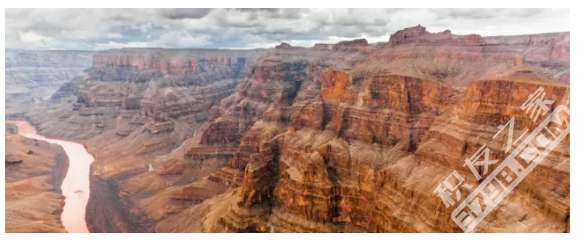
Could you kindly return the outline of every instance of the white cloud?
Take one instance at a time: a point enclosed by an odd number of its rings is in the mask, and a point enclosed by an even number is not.
[[[160,47],[201,47],[212,44],[211,37],[208,35],[199,34],[194,36],[194,35],[186,31],[170,31],[164,33],[157,39],[152,42],[156,45],[160,45]]]
[[[56,43],[56,40],[51,37],[44,36],[31,31],[26,31],[28,32],[19,32],[19,36],[21,41],[24,43],[32,45],[38,47],[50,47]]]
[[[287,42],[293,45],[304,46],[311,46],[316,43],[333,43],[337,41],[359,38],[366,38],[370,42],[387,41],[389,35],[398,30],[420,24],[427,27],[429,31],[436,32],[449,29],[456,34],[506,35],[566,31],[570,31],[570,9],[270,9],[266,10],[242,9],[5,9],[5,39],[7,48],[48,49],[52,48],[69,49],[103,49],[109,47],[141,46],[158,47],[173,47],[242,48],[271,47],[281,42]]]
[[[147,42],[128,42],[124,43],[109,41],[111,42],[105,43],[96,43],[96,48],[101,50],[106,49],[110,49],[129,48],[140,48],[153,47]]]
[[[108,33],[106,36],[106,38],[113,39],[119,39],[124,38],[124,36],[118,33]]]
[[[314,45],[319,43],[332,44],[338,43],[338,42],[364,38],[370,43],[384,42],[388,41],[389,36],[379,36],[375,37],[363,35],[361,35],[353,38],[345,37],[329,36],[325,39],[293,40],[289,40],[266,42],[260,41],[251,43],[241,47],[235,47],[229,49],[245,49],[268,48],[272,48],[284,42],[289,44],[295,47],[313,47]]]

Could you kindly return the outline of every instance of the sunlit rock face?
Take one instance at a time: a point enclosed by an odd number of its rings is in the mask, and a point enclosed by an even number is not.
[[[530,94],[541,87],[556,104],[569,106],[569,80],[569,62],[560,56],[569,48],[569,33],[484,38],[478,35],[458,36],[450,32],[430,33],[420,26],[394,33],[387,44],[368,45],[359,40],[332,45],[318,44],[310,50],[282,45],[259,59],[248,76],[239,86],[237,91],[220,104],[219,117],[211,119],[186,157],[202,165],[218,160],[227,161],[221,171],[197,178],[200,185],[207,182],[222,183],[229,188],[221,194],[193,206],[182,207],[179,214],[169,215],[157,224],[155,231],[247,232],[252,231],[283,232],[458,232],[463,231],[450,219],[451,213],[434,193],[434,188],[454,170],[465,173],[463,177],[479,185],[474,176],[463,167],[463,160],[480,148],[480,142],[491,140],[500,125],[515,117],[518,129],[534,129],[538,126],[519,108]],[[550,155],[482,224],[476,228],[481,232],[569,232],[569,136]],[[499,138],[492,143],[494,157],[504,157],[506,139]],[[221,155],[207,155],[203,158],[191,158],[197,153],[212,152],[220,148],[229,150]],[[199,220],[186,221],[195,214]]]
[[[92,231],[215,232],[459,232],[463,231],[449,218],[451,213],[433,191],[454,169],[460,171],[465,179],[476,181],[463,167],[463,160],[478,149],[480,143],[491,138],[499,125],[516,116],[520,127],[531,129],[536,127],[519,108],[530,93],[542,86],[556,104],[569,104],[569,61],[564,61],[565,50],[569,54],[569,33],[523,36],[518,41],[513,37],[488,38],[477,35],[458,36],[450,32],[430,33],[419,26],[393,33],[387,43],[372,44],[360,39],[305,48],[282,44],[273,50],[247,52],[188,50],[123,50],[100,53],[94,60],[94,67],[61,89],[62,96],[75,95],[67,107],[55,107],[46,117],[39,113],[27,115],[45,132],[82,139],[97,159],[92,168],[92,184],[102,195],[92,196],[88,210],[88,222]],[[476,230],[484,232],[562,232],[569,230],[569,136]],[[49,125],[57,115],[69,123],[59,132]],[[494,142],[495,156],[503,155],[504,138]],[[549,51],[557,54],[540,55]]]
[[[459,104],[436,119],[422,140],[414,154],[401,160],[378,173],[381,178],[377,180],[381,186],[375,218],[379,222],[375,226],[386,231],[423,231],[458,232],[462,230],[450,219],[451,213],[433,192],[439,183],[455,169],[475,186],[481,183],[464,164],[464,159],[473,155],[486,143],[491,150],[491,159],[503,159],[511,153],[506,151],[507,143],[506,135],[502,134],[492,139],[499,131],[499,127],[515,117],[514,136],[518,137],[527,129],[531,131],[539,125],[545,116],[534,122],[520,107],[527,99],[528,95],[543,87],[548,98],[560,105],[569,106],[569,86],[551,80],[546,82],[538,81],[539,75],[524,79],[512,76],[517,72],[497,79],[483,80],[470,82]],[[532,173],[527,176],[475,230],[479,232],[563,232],[569,230],[569,167],[569,135],[548,156]],[[387,205],[387,199],[401,206],[413,201],[419,203],[408,208],[399,208]],[[401,219],[400,214],[409,214],[409,219]],[[401,221],[401,225],[393,225],[397,218]],[[497,165],[490,165],[488,172],[492,171]]]

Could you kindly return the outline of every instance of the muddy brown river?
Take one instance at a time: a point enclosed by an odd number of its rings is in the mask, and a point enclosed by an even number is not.
[[[6,123],[12,123],[18,126],[18,131],[19,135],[29,138],[41,140],[60,145],[65,151],[69,160],[69,167],[65,177],[61,186],[62,193],[65,197],[65,205],[61,217],[62,222],[66,230],[71,233],[87,233],[88,230],[85,218],[86,207],[89,197],[90,192],[89,181],[90,165],[94,160],[93,156],[87,152],[83,145],[78,143],[62,140],[47,138],[36,133],[36,129],[26,121],[22,121],[6,120]]]

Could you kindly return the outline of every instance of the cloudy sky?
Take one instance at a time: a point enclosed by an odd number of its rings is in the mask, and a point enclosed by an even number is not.
[[[428,31],[437,32],[449,29],[456,34],[507,35],[565,31],[570,31],[570,9],[565,9],[5,9],[6,48],[35,49],[74,49],[97,50],[131,47],[194,48],[260,48],[273,47],[282,41],[299,46],[312,46],[316,43],[333,43],[344,40],[358,38],[365,38],[372,42],[387,41],[390,34],[398,30],[420,24],[427,27]]]

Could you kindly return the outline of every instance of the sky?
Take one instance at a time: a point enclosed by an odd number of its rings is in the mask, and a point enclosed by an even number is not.
[[[365,38],[370,42],[386,42],[391,34],[399,30],[420,24],[432,32],[439,32],[448,29],[455,34],[479,34],[483,36],[510,35],[570,31],[570,9],[5,9],[5,38],[6,48],[15,49],[43,49],[98,50],[121,48],[218,48],[240,49],[271,48],[284,41],[294,46],[310,47],[317,43],[334,43],[350,39]]]

